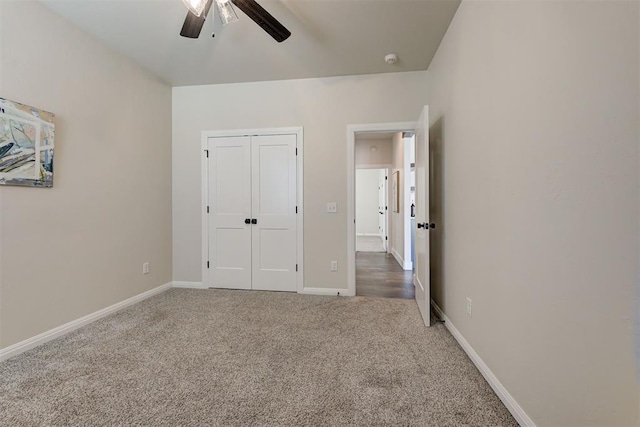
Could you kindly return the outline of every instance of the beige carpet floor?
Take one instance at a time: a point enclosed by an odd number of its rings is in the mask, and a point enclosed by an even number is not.
[[[361,297],[329,297],[250,291],[172,289],[0,364],[0,424],[4,426],[54,426],[134,425],[157,426],[251,425],[270,426],[324,425],[483,426],[514,426],[518,425],[443,325],[423,328],[414,300]]]

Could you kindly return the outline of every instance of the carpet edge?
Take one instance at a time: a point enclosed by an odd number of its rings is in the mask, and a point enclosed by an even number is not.
[[[0,362],[4,361],[20,354],[71,332],[81,327],[89,324],[132,305],[172,288],[173,282],[169,282],[122,301],[79,318],[7,347],[0,350]]]

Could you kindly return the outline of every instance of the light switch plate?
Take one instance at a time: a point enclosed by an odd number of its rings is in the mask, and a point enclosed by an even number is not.
[[[327,213],[337,213],[337,203],[335,202],[328,202],[327,205]]]

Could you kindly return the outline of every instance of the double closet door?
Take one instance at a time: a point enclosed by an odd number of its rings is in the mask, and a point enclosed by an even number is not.
[[[208,157],[207,180],[208,266],[204,280],[209,287],[224,288],[287,291],[296,291],[296,239],[297,235],[296,190],[296,135],[262,135],[255,136],[211,137],[207,141]]]

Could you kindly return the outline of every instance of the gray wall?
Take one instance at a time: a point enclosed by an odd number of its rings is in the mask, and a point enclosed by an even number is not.
[[[431,113],[431,135],[442,215],[441,238],[435,242],[442,254],[434,268],[433,296],[444,312],[538,426],[639,426],[639,395],[634,356],[634,313],[637,303],[639,213],[638,174],[638,82],[639,70],[638,3],[634,1],[548,2],[463,1],[427,73]],[[473,318],[465,314],[465,297],[473,299]]]
[[[171,89],[149,73],[110,50],[39,3],[32,1],[0,2],[0,96],[56,113],[56,136],[54,189],[0,187],[0,349],[171,281]],[[150,261],[151,274],[142,276],[143,261]]]

